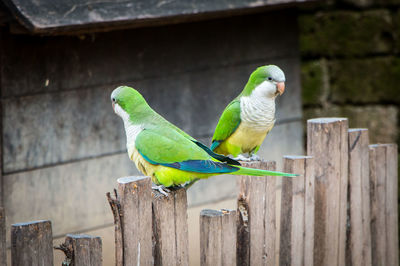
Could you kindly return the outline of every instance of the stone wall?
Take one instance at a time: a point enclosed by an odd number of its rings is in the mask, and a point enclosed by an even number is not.
[[[304,120],[318,116],[344,116],[349,118],[350,127],[367,127],[370,131],[370,143],[400,142],[399,136],[400,74],[400,0],[394,0],[337,0],[302,10],[299,17],[302,84],[302,93],[304,116]]]
[[[369,129],[370,143],[400,143],[400,28],[400,0],[332,0],[316,6],[301,10],[299,15],[301,64],[303,115],[304,122],[310,118],[321,116],[336,116],[349,117],[349,127],[364,127]]]

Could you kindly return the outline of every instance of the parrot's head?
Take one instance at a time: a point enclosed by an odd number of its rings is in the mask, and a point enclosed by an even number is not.
[[[124,121],[129,118],[131,118],[138,113],[145,111],[148,106],[145,100],[141,94],[136,90],[130,87],[126,86],[120,86],[114,90],[111,94],[111,100],[113,109],[115,113],[121,117]]]
[[[247,84],[243,92],[246,97],[254,93],[255,93],[261,97],[274,98],[278,95],[282,95],[285,89],[285,77],[284,73],[278,66],[272,65],[262,66],[257,68],[251,75]]]

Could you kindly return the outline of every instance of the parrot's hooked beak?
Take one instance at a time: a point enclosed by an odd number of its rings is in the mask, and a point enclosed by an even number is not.
[[[114,113],[115,111],[115,104],[116,103],[112,102],[112,106]]]
[[[277,90],[281,96],[284,92],[285,88],[285,83],[283,82],[279,82],[275,85],[277,86]]]

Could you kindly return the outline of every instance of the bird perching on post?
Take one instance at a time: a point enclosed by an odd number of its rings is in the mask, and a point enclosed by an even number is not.
[[[279,172],[241,167],[240,163],[225,156],[213,152],[207,147],[174,125],[169,122],[151,108],[140,93],[135,89],[125,86],[120,86],[113,91],[111,95],[111,99],[114,112],[123,119],[127,140],[127,149],[129,157],[135,164],[138,170],[147,176],[150,176],[155,184],[160,186],[154,187],[163,192],[162,188],[185,185],[190,185],[199,179],[207,178],[214,175],[225,174],[262,176],[295,176],[294,174],[290,174]]]
[[[285,76],[283,71],[278,67],[274,65],[268,65],[257,68],[251,75],[246,85],[241,93],[232,101],[228,105],[223,112],[216,127],[212,140],[211,150],[220,154],[233,156],[237,160],[247,161],[254,160],[260,160],[256,154],[266,136],[274,126],[275,120],[275,98],[279,95],[283,94],[285,87]],[[243,155],[248,153],[249,157]]]

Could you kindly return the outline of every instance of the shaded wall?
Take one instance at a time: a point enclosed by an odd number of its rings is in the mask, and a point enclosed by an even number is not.
[[[282,154],[302,154],[302,137],[297,20],[296,12],[289,10],[194,23],[75,36],[42,37],[10,34],[6,28],[1,29],[1,60],[0,81],[2,102],[3,174],[3,194],[7,215],[7,224],[38,219],[52,219],[54,237],[62,237],[68,232],[98,232],[103,228],[111,228],[112,216],[104,194],[114,188],[118,177],[138,174],[134,164],[130,162],[126,153],[125,138],[122,121],[112,111],[109,96],[114,87],[124,84],[132,86],[140,91],[154,109],[187,132],[208,145],[220,114],[228,102],[240,92],[250,74],[257,66],[272,63],[281,66],[287,75],[286,93],[278,99],[277,124],[260,151],[261,156],[281,162]],[[189,193],[189,202],[192,206],[235,197],[235,178],[221,176],[202,181],[192,187]]]

